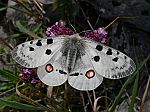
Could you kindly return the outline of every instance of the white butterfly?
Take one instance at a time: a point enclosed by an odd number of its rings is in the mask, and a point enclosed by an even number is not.
[[[68,78],[68,83],[74,88],[78,90],[92,90],[98,87],[102,82],[104,77],[111,79],[117,79],[128,76],[128,75],[132,74],[135,70],[136,66],[132,59],[127,56],[119,51],[112,48],[104,45],[102,44],[86,38],[82,38],[77,34],[70,36],[62,36],[54,37],[46,39],[41,39],[29,41],[21,44],[14,48],[13,53],[13,58],[16,62],[25,67],[29,68],[33,68],[38,67],[37,74],[41,81],[47,85],[52,86],[57,86],[63,84]]]

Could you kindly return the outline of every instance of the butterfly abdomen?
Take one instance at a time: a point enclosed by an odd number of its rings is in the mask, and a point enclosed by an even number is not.
[[[71,45],[68,51],[66,62],[66,67],[69,73],[72,71],[70,70],[73,70],[76,62],[77,54],[77,48],[73,45],[72,47]]]

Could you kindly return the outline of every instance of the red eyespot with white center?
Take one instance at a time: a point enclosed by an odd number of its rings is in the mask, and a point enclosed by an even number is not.
[[[51,72],[53,71],[53,66],[51,64],[47,64],[45,67],[46,72],[50,73]]]
[[[89,79],[94,77],[95,75],[95,74],[94,70],[88,70],[85,75],[88,79],[89,77]]]

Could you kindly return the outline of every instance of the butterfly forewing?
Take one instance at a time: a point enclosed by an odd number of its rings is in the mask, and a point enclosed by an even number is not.
[[[89,59],[92,59],[92,61],[91,61],[93,66],[99,75],[101,75],[107,78],[113,79],[117,79],[128,76],[134,72],[136,67],[132,59],[128,57],[128,56],[124,54],[119,51],[112,48],[104,45],[87,39],[88,40],[85,40],[86,45],[85,48],[86,54],[88,55]]]
[[[13,53],[13,58],[16,62],[25,67],[29,68],[33,68],[43,65],[50,60],[53,55],[54,55],[57,50],[61,49],[63,42],[65,37],[58,37],[60,38],[54,37],[56,38],[41,39],[29,41],[21,44],[14,48]]]

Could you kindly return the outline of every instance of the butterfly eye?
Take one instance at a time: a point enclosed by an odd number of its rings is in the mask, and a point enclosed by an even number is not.
[[[49,73],[53,71],[53,66],[51,64],[47,64],[45,68],[45,70]]]
[[[94,77],[95,75],[95,74],[94,70],[88,70],[85,75],[88,79],[89,77],[89,79]]]

